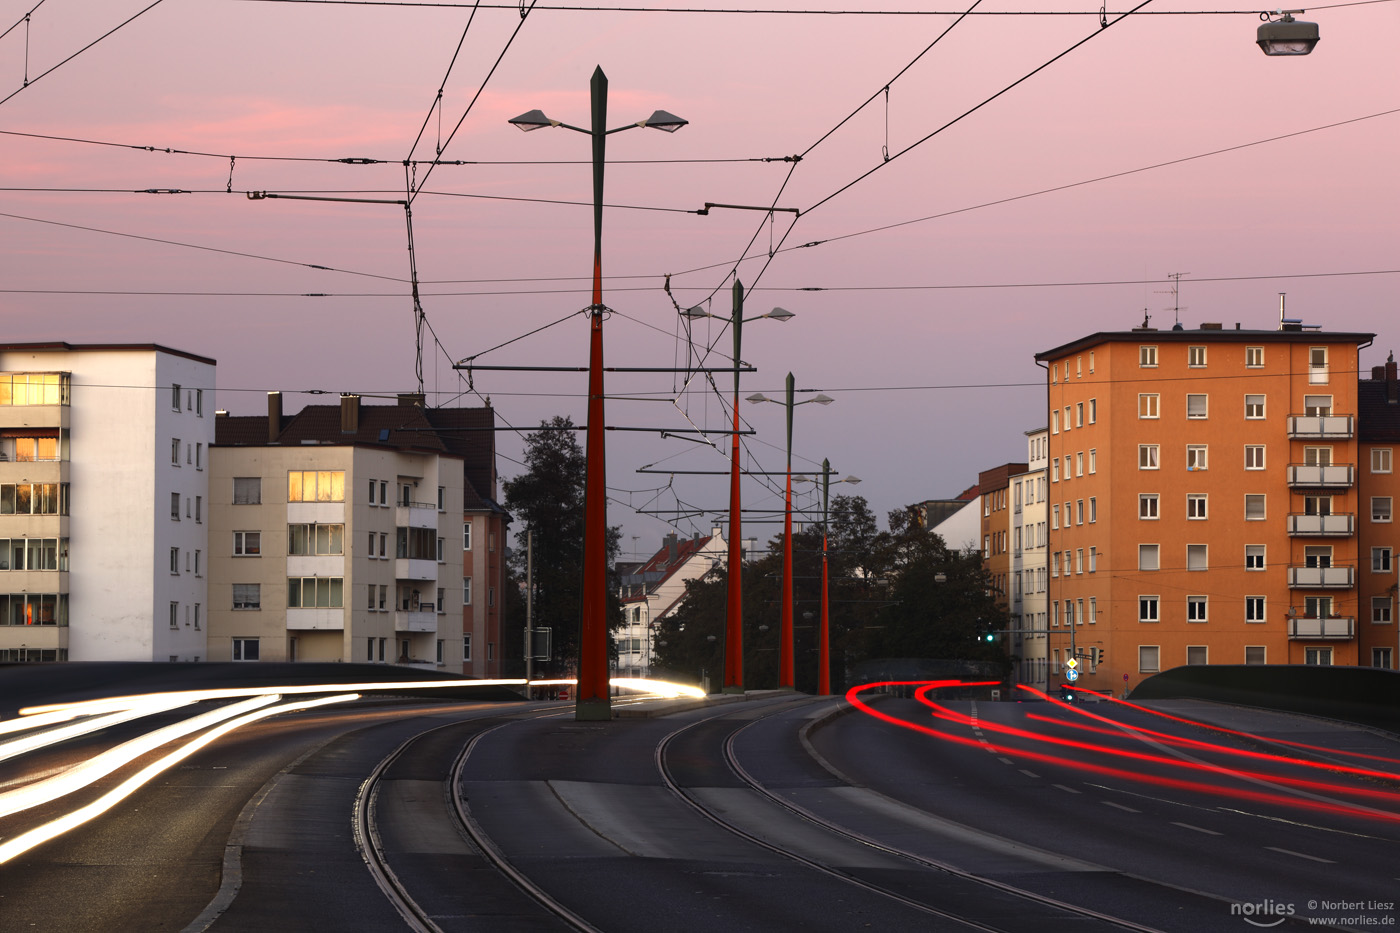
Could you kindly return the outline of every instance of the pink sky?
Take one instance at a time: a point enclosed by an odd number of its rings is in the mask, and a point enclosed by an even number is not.
[[[952,16],[813,16],[534,10],[442,157],[480,162],[570,161],[576,163],[438,166],[413,206],[417,262],[428,320],[444,348],[425,351],[425,389],[446,405],[466,388],[450,365],[588,305],[592,213],[587,207],[429,194],[589,201],[588,141],[562,129],[522,135],[504,120],[534,107],[568,123],[588,123],[588,78],[597,64],[609,75],[611,127],[666,109],[692,122],[675,135],[636,131],[609,138],[608,203],[693,210],[708,202],[779,205],[804,211],[872,167],[876,173],[797,220],[776,214],[772,242],[827,244],[768,255],[767,225],[741,270],[751,315],[781,304],[799,317],[745,327],[745,393],[779,394],[786,373],[838,402],[797,409],[793,462],[858,475],[876,513],[963,490],[981,469],[1024,457],[1024,432],[1043,423],[1042,373],[1032,354],[1094,331],[1173,322],[1167,274],[1184,271],[1181,322],[1274,327],[1281,290],[1293,315],[1329,329],[1377,332],[1362,366],[1377,364],[1398,343],[1400,112],[1400,96],[1390,39],[1400,30],[1400,2],[1310,9],[1323,40],[1308,58],[1267,59],[1254,44],[1256,15],[1144,15],[1204,9],[1179,2],[1149,5],[934,139],[885,164],[881,147],[898,152],[1088,35],[1099,33],[1097,8],[1076,16],[970,16],[889,88],[888,119],[883,95],[805,157],[779,195],[789,164],[763,161],[625,164],[629,161],[758,159],[802,152],[885,85],[951,22]],[[117,143],[123,148],[0,135],[3,200],[2,216],[6,340],[151,341],[218,358],[218,405],[238,414],[262,411],[265,390],[391,393],[416,388],[404,214],[398,206],[247,199],[244,191],[376,192],[348,196],[402,198],[403,166],[254,160],[255,156],[404,159],[442,79],[470,10],[261,2],[163,3],[51,74],[42,73],[145,6],[150,0],[49,0],[0,42],[0,98],[23,84],[27,46],[30,85],[0,107],[0,130]],[[664,274],[684,307],[715,293],[714,312],[729,314],[728,275],[762,214],[609,210],[603,235],[608,364],[667,367],[687,359]],[[726,470],[722,453],[687,441],[617,431],[609,436],[610,521],[624,525],[624,549],[652,550],[669,526],[633,508],[727,505],[724,478],[667,477],[634,473],[643,464]],[[611,425],[724,428],[725,402],[699,390],[670,403],[679,376],[614,376],[608,391],[651,399],[608,403]],[[583,421],[583,377],[479,372],[474,383],[508,423],[527,426],[558,413]],[[444,93],[443,136],[454,126],[521,18],[510,6],[479,11]],[[569,365],[586,362],[587,324],[579,317],[482,358],[481,363]],[[1359,122],[1172,166],[861,236],[863,231],[1349,120]],[[782,468],[783,410],[745,404],[754,469]],[[272,262],[75,229],[61,223],[254,254]],[[237,155],[229,194],[229,161],[124,148],[131,145]],[[0,30],[20,20],[36,0],[3,0]],[[747,504],[780,507],[781,497],[752,482]],[[429,159],[439,138],[436,115],[415,157]],[[521,438],[500,434],[501,454],[519,459]],[[724,334],[709,365],[725,365],[731,340]],[[955,288],[1129,281],[1124,285]],[[123,193],[147,188],[191,190],[182,196]],[[718,322],[701,322],[695,335],[715,339]],[[895,0],[870,9],[914,10]],[[1035,9],[1002,2],[987,11]],[[678,529],[709,531],[703,518]]]

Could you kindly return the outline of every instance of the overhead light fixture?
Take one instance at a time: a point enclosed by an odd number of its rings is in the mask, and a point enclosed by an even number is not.
[[[1264,54],[1271,56],[1289,56],[1308,55],[1320,39],[1317,24],[1295,20],[1291,14],[1298,11],[1277,11],[1283,14],[1280,19],[1270,21],[1268,12],[1259,14],[1265,21],[1257,30],[1257,42]]]

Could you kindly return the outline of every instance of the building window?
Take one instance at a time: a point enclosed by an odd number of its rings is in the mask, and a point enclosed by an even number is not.
[[[171,492],[171,519],[174,521],[180,521],[180,494],[177,492]]]
[[[179,604],[176,600],[169,603],[169,628],[173,630],[178,629],[178,614]]]
[[[1246,346],[1245,361],[1246,368],[1262,368],[1264,365],[1264,348],[1261,346]]]
[[[1081,526],[1084,522],[1084,499],[1080,499],[1076,501],[1076,524]]]
[[[1090,547],[1089,551],[1088,572],[1092,573],[1096,572],[1097,554],[1097,547]]]
[[[1158,672],[1160,670],[1159,663],[1159,658],[1160,648],[1157,646],[1139,646],[1139,672],[1148,673]]]
[[[1261,394],[1247,394],[1245,397],[1245,418],[1248,420],[1260,420],[1265,418],[1266,396]]]
[[[1309,384],[1325,384],[1329,383],[1328,370],[1328,347],[1311,347],[1309,351],[1309,367],[1308,378]]]
[[[436,663],[441,666],[444,662],[444,641],[440,639],[436,641]]]
[[[1154,470],[1159,469],[1159,445],[1151,444],[1153,445],[1139,445],[1139,454],[1138,458],[1140,470]]]
[[[343,577],[288,577],[287,582],[287,608],[343,608]]]
[[[203,446],[202,442],[197,442],[195,446],[195,466],[197,470],[203,470],[202,455]]]
[[[488,607],[495,607],[495,588],[492,586],[488,586]]]
[[[1084,464],[1082,451],[1075,454],[1075,476],[1083,476],[1083,468]]]
[[[1245,646],[1244,663],[1248,665],[1262,665],[1266,663],[1266,646]]]
[[[1266,545],[1245,545],[1245,567],[1246,571],[1261,571],[1265,569]]]
[[[1159,544],[1139,544],[1139,550],[1138,571],[1155,571],[1160,569]]]
[[[1088,403],[1089,407],[1088,422],[1090,424],[1096,424],[1096,413],[1097,409],[1096,398],[1091,398]]]
[[[1189,571],[1203,571],[1208,569],[1208,544],[1188,544],[1186,568]]]
[[[445,588],[439,587],[436,591],[436,611],[440,614],[445,613]]]
[[[1097,502],[1096,497],[1090,497],[1088,501],[1089,503],[1089,522],[1092,524],[1097,522]]]
[[[181,404],[182,392],[180,384],[172,384],[171,391],[171,400],[170,405],[172,410],[177,411],[181,411]]]
[[[288,502],[344,502],[344,471],[288,471]]]
[[[1207,661],[1208,651],[1207,646],[1187,646],[1186,653],[1186,665],[1207,665]]]
[[[1245,494],[1245,521],[1264,521],[1266,517],[1266,498],[1264,494]]]
[[[369,611],[375,611],[376,605],[376,587],[373,583],[367,586],[367,598],[366,609]]]
[[[1332,395],[1304,395],[1304,415],[1308,417],[1321,417],[1330,416],[1332,409]]]
[[[1208,396],[1204,394],[1187,394],[1187,419],[1206,419],[1208,416]]]
[[[1059,482],[1060,478],[1060,462],[1058,458],[1055,458],[1050,461],[1052,473],[1052,482]]]
[[[463,605],[468,606],[472,604],[472,577],[463,577]]]
[[[472,550],[472,524],[468,522],[463,524],[463,550],[468,551]]]
[[[1154,368],[1158,365],[1157,360],[1157,346],[1139,346],[1139,366],[1145,368]]]
[[[1143,393],[1138,395],[1138,419],[1159,419],[1160,398],[1159,394],[1153,393]]]
[[[315,524],[288,524],[288,556],[337,556],[344,554],[344,523]]]
[[[437,509],[440,513],[446,511],[445,498],[445,487],[439,486],[437,489]]]
[[[1096,449],[1092,448],[1089,450],[1088,471],[1091,475],[1096,473]]]
[[[232,638],[232,661],[259,661],[259,638]]]
[[[170,574],[179,575],[179,547],[170,547]]]
[[[1159,596],[1139,596],[1139,621],[1145,623],[1155,623],[1159,621]]]
[[[1371,472],[1375,474],[1387,474],[1392,472],[1392,448],[1375,448],[1371,450]]]
[[[1155,520],[1159,518],[1159,494],[1139,494],[1139,518],[1143,520]]]
[[[1079,401],[1076,405],[1076,427],[1084,427],[1084,403]]]
[[[1208,496],[1205,494],[1187,494],[1187,516],[1188,520],[1205,520],[1208,516]]]
[[[1261,470],[1265,469],[1265,451],[1266,449],[1264,445],[1246,445],[1244,449],[1245,451],[1245,470]]]
[[[1194,368],[1206,367],[1206,352],[1207,348],[1204,346],[1188,346],[1188,366]]]
[[[1393,656],[1391,647],[1373,647],[1371,655],[1371,666],[1376,668],[1391,669],[1393,666],[1392,658]]]
[[[1392,599],[1388,596],[1376,596],[1371,598],[1371,622],[1375,624],[1389,624],[1392,620]]]
[[[180,467],[180,458],[181,442],[179,438],[172,438],[171,459],[172,466]]]
[[[260,584],[253,583],[247,584],[233,583],[232,588],[232,610],[255,610],[260,609]]]
[[[468,662],[472,661],[472,635],[469,633],[463,633],[463,661]]]
[[[1331,666],[1333,662],[1333,649],[1329,647],[1324,648],[1318,647],[1309,647],[1305,649],[1305,656],[1304,661],[1306,665],[1321,666]]]
[[[1371,519],[1373,522],[1386,523],[1391,522],[1392,510],[1392,497],[1371,497]]]
[[[1187,445],[1186,449],[1187,469],[1190,471],[1203,470],[1207,469],[1207,451],[1208,449],[1206,445]]]
[[[1371,571],[1374,573],[1384,573],[1388,574],[1392,572],[1392,549],[1389,547],[1371,547]]]
[[[233,477],[233,505],[240,505],[261,504],[261,477]]]
[[[1200,595],[1202,596],[1187,596],[1187,622],[1203,623],[1208,621],[1207,611],[1208,601],[1208,596]]]
[[[1059,434],[1059,409],[1055,409],[1051,411],[1051,434]]]
[[[1084,549],[1076,548],[1075,567],[1076,574],[1082,574],[1084,571]]]
[[[379,498],[378,496],[379,505],[383,507],[389,507],[390,503],[387,497],[387,481],[380,481],[379,484]]]

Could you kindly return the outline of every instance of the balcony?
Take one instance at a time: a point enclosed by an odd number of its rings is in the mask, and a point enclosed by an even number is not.
[[[1351,488],[1355,482],[1355,468],[1351,464],[1330,465],[1292,464],[1287,467],[1287,482],[1290,487],[1297,488]]]
[[[1321,515],[1295,514],[1287,516],[1288,535],[1306,537],[1342,537],[1354,535],[1355,530],[1355,515],[1350,513],[1338,513]]]
[[[1323,618],[1297,617],[1289,619],[1289,639],[1328,640],[1348,640],[1354,638],[1355,618],[1334,616]]]
[[[286,626],[287,630],[306,631],[344,630],[344,608],[288,608],[286,612]]]
[[[401,502],[396,505],[396,526],[403,527],[437,529],[439,514],[435,503],[413,502],[405,503]]]
[[[438,574],[438,563],[434,560],[422,559],[396,558],[395,578],[401,580],[428,581],[436,581]]]
[[[437,614],[434,608],[429,607],[418,611],[395,611],[395,632],[409,632],[432,633],[437,632]]]
[[[1288,419],[1288,436],[1294,439],[1351,439],[1354,435],[1354,417],[1350,415],[1290,415]]]
[[[1355,568],[1349,567],[1289,566],[1288,571],[1288,585],[1293,588],[1322,589],[1343,589],[1355,587]]]

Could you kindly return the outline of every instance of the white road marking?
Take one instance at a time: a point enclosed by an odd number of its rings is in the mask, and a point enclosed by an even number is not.
[[[1141,811],[1113,801],[1101,801],[1102,804],[1108,806],[1132,813],[1141,813]]]
[[[1172,825],[1201,833],[1216,836],[1224,835],[1222,833],[1190,824],[1173,821]]]
[[[1266,846],[1265,848],[1276,852],[1316,862],[1327,864],[1336,864],[1335,861],[1273,846]]]
[[[1029,777],[1038,779],[1039,775],[1031,771],[1024,769],[1017,769],[1023,774]]]
[[[1080,794],[1083,792],[1078,789],[1061,784],[1053,784],[1052,786],[1067,792],[1076,794]]]

